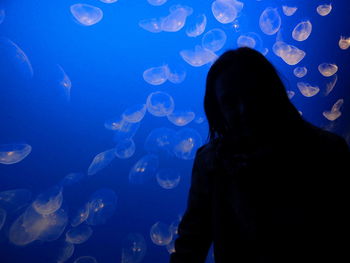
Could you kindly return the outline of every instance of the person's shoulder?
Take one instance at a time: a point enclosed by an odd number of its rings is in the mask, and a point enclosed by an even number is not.
[[[215,140],[211,140],[203,145],[197,149],[196,158],[199,162],[203,162],[206,166],[210,166],[210,165],[215,159],[216,155],[216,151],[217,139],[213,139]]]

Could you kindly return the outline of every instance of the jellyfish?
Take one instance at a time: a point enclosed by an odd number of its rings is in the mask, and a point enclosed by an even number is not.
[[[158,183],[162,188],[167,189],[172,189],[176,187],[179,184],[180,180],[180,174],[176,171],[174,169],[164,168],[157,171],[156,178]]]
[[[259,24],[261,31],[267,35],[272,35],[276,34],[279,30],[281,26],[281,18],[278,12],[277,8],[275,8],[267,7],[262,13],[259,20]]]
[[[109,4],[110,3],[114,3],[118,1],[119,0],[100,0],[101,2]]]
[[[87,224],[92,225],[98,225],[106,223],[106,222],[114,213],[116,209],[117,201],[117,196],[113,190],[105,188],[97,190],[90,198],[89,203],[89,214],[86,220]]]
[[[70,7],[70,10],[72,14],[78,23],[85,26],[91,26],[101,21],[103,17],[103,12],[100,8],[87,4],[75,4]]]
[[[175,5],[177,6],[172,6],[170,9],[170,14],[166,17],[161,20],[161,28],[163,31],[170,32],[176,32],[182,29],[184,26],[186,22],[186,18],[190,15],[192,14],[193,10],[191,7],[179,5]]]
[[[86,203],[84,206],[78,209],[75,215],[71,220],[71,225],[72,227],[76,227],[82,223],[87,219],[89,215],[90,207],[89,203]]]
[[[97,261],[94,257],[90,256],[82,256],[78,258],[72,263],[97,263]]]
[[[171,114],[167,115],[168,120],[172,123],[177,126],[184,126],[188,124],[195,118],[195,114],[193,111],[187,110],[174,110]]]
[[[261,51],[262,51],[262,40],[260,36],[254,32],[249,32],[239,36],[237,40],[237,46],[240,47],[247,47]]]
[[[115,158],[114,149],[109,149],[109,150],[102,152],[96,155],[93,160],[88,169],[88,170],[87,174],[90,176],[95,174],[110,164],[114,159]]]
[[[318,86],[313,86],[308,83],[303,82],[299,82],[298,81],[297,86],[303,96],[308,97],[312,97],[316,95],[320,90]]]
[[[282,6],[283,12],[286,16],[290,16],[294,15],[294,14],[297,10],[298,8],[296,7]]]
[[[159,160],[157,156],[152,154],[147,154],[140,159],[134,164],[130,170],[129,175],[129,182],[133,184],[142,184],[148,181],[154,176],[156,171],[158,168],[159,164]]]
[[[131,157],[135,152],[136,149],[134,141],[130,138],[127,139],[119,141],[115,148],[115,154],[118,158],[122,159],[126,159]]]
[[[140,122],[129,122],[124,119],[122,119],[118,128],[114,129],[114,138],[113,138],[115,142],[118,142],[123,140],[130,139],[135,135],[138,130],[140,126]]]
[[[160,91],[155,91],[157,92],[153,92],[147,97],[147,101],[146,103],[148,112],[153,115],[157,117],[163,117],[168,115],[173,112],[175,106],[174,99],[168,93]]]
[[[195,50],[184,50],[180,51],[180,56],[189,64],[194,67],[200,67],[206,64],[213,62],[218,56],[213,52],[207,49],[206,49],[199,45],[196,45],[194,49]]]
[[[168,244],[166,246],[167,250],[169,254],[175,253],[175,241],[173,240]]]
[[[287,93],[289,99],[291,99],[295,96],[295,92],[293,91],[288,90]]]
[[[0,232],[1,230],[4,225],[6,220],[7,214],[6,210],[5,210],[0,207]]]
[[[303,78],[307,73],[308,71],[306,67],[296,67],[293,71],[294,75],[299,78]]]
[[[338,70],[338,66],[335,64],[327,63],[323,63],[318,66],[318,68],[319,72],[325,77],[330,77],[334,75]]]
[[[187,23],[188,25],[186,29],[186,35],[189,37],[196,37],[200,35],[205,31],[207,23],[207,18],[205,14],[201,14],[194,17],[193,20],[191,20]]]
[[[340,49],[345,50],[347,50],[350,46],[350,37],[347,37],[341,36],[339,41],[339,45]]]
[[[166,3],[168,0],[147,0],[147,2],[151,5],[156,6],[160,6]]]
[[[168,65],[168,72],[167,78],[170,82],[174,84],[178,84],[182,83],[185,79],[187,74],[184,68],[180,66],[178,64],[176,65]]]
[[[4,9],[0,9],[0,26],[2,24],[5,18],[5,10]]]
[[[317,6],[316,11],[317,9],[317,13],[321,16],[327,16],[332,10],[332,5],[330,4],[324,4]]]
[[[294,29],[292,33],[293,40],[294,39],[298,41],[303,41],[307,39],[310,35],[312,31],[312,25],[310,21],[308,19],[307,21],[303,21],[298,24]]]
[[[91,236],[93,232],[93,231],[90,226],[84,225],[80,225],[80,226],[69,229],[66,233],[66,242],[74,244],[81,244],[87,241]]]
[[[155,18],[151,18],[149,19],[144,19],[140,21],[139,21],[138,25],[142,28],[152,33],[158,33],[162,31],[161,25],[161,21],[162,19]]]
[[[30,200],[31,200],[32,194],[30,190],[26,189],[15,189],[11,190],[8,190],[0,192],[0,207],[4,208],[8,212],[13,212],[20,209],[29,204]]]
[[[194,158],[196,152],[199,147],[202,146],[202,138],[200,134],[195,130],[191,128],[182,128],[177,132],[175,140],[174,152],[176,156],[180,159],[186,160],[190,160]]]
[[[202,41],[202,47],[209,50],[213,52],[215,52],[223,48],[223,47],[226,43],[227,38],[226,34],[222,29],[216,28],[209,31],[203,36]]]
[[[63,178],[60,184],[62,187],[69,186],[70,186],[79,182],[84,178],[85,174],[81,173],[69,173]]]
[[[74,244],[70,243],[63,241],[65,242],[62,242],[58,245],[57,246],[58,248],[57,255],[56,259],[55,259],[57,263],[62,263],[67,261],[73,254],[75,250],[75,248]]]
[[[344,102],[344,99],[340,99],[336,101],[336,102],[332,107],[330,111],[324,111],[323,114],[324,117],[331,121],[333,121],[339,118],[341,115],[340,109]]]
[[[173,154],[173,149],[175,141],[176,131],[172,129],[164,127],[158,127],[160,128],[156,128],[150,132],[145,141],[144,146],[145,150],[149,153],[159,155],[159,156],[168,155],[172,156]]]
[[[150,230],[150,236],[153,243],[160,246],[165,246],[171,242],[172,238],[172,234],[169,230],[169,226],[159,221],[152,225],[152,226]]]
[[[148,69],[143,72],[143,79],[148,83],[152,85],[160,85],[166,82],[168,73],[168,66],[166,65],[161,65],[163,66],[153,67],[152,67]]]
[[[43,215],[47,215],[56,212],[59,208],[60,210],[63,201],[63,197],[62,188],[59,186],[55,186],[38,195],[38,197],[33,201],[32,205],[36,212]]]
[[[325,96],[328,96],[329,94],[334,88],[335,87],[338,80],[338,77],[336,73],[333,78],[333,80],[326,84],[326,89]]]
[[[242,9],[244,5],[243,3],[235,0],[217,0],[212,3],[211,8],[213,14],[217,21],[223,24],[227,24],[233,22],[236,18],[238,14]]]
[[[68,101],[70,101],[70,95],[71,91],[72,83],[70,79],[61,66],[57,64],[57,68],[58,67],[61,74],[61,76],[59,81],[59,85],[62,89],[67,100]]]
[[[298,64],[301,60],[303,60],[306,54],[304,51],[292,45],[289,45],[283,42],[279,41],[278,41],[273,45],[273,50],[275,54],[283,59],[283,61],[289,65],[294,65]]]
[[[21,161],[29,155],[32,149],[31,145],[25,144],[2,144],[4,145],[0,145],[0,163],[10,165],[8,164],[13,164],[17,163]]]
[[[174,235],[172,236],[178,235],[178,227],[181,221],[182,218],[183,217],[179,216],[170,224],[169,229],[169,231]]]
[[[145,239],[141,234],[137,233],[131,233],[127,235],[127,237],[123,239],[122,246],[122,256],[121,263],[138,263],[142,262],[147,250],[147,247]]]
[[[128,108],[123,112],[122,117],[125,121],[131,123],[135,123],[139,122],[144,118],[147,108],[146,109],[146,104],[136,104]]]

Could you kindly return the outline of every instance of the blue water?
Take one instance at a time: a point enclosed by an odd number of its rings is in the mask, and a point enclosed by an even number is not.
[[[0,262],[56,262],[76,211],[87,203],[91,206],[103,203],[102,212],[90,213],[89,218],[81,224],[91,227],[92,233],[85,243],[75,244],[74,254],[65,262],[73,262],[82,256],[92,256],[100,263],[119,262],[167,262],[169,255],[166,245],[170,240],[168,227],[182,215],[185,208],[195,150],[206,141],[208,132],[203,109],[203,100],[206,74],[212,62],[196,67],[187,63],[180,55],[181,50],[194,50],[195,45],[201,45],[202,38],[210,29],[218,28],[224,31],[227,38],[224,46],[214,53],[218,56],[228,49],[237,48],[237,38],[249,32],[254,32],[261,40],[259,51],[267,51],[266,57],[275,65],[284,80],[287,90],[295,93],[291,100],[306,119],[318,126],[339,134],[350,141],[350,82],[349,71],[350,49],[341,50],[338,43],[341,37],[350,37],[349,20],[350,4],[345,1],[263,1],[242,0],[244,7],[235,20],[224,25],[214,18],[211,8],[213,1],[168,0],[161,6],[152,6],[145,0],[120,0],[109,4],[96,0],[73,1],[13,0],[0,0],[0,154],[5,151],[4,145],[26,144],[31,146],[31,151],[24,159],[13,164],[0,164],[0,206],[7,215],[0,233]],[[96,155],[116,147],[117,143],[131,136],[105,128],[106,121],[116,121],[126,109],[137,104],[144,104],[150,94],[158,91],[165,92],[173,98],[175,110],[186,110],[195,113],[194,119],[184,126],[176,126],[164,115],[157,117],[148,109],[140,123],[132,138],[136,150],[124,159],[112,156],[113,160],[95,173],[89,175],[88,169]],[[61,186],[63,201],[59,209],[65,213],[66,219],[62,231],[54,240],[36,239],[22,246],[15,243],[13,223],[37,201],[40,194],[57,185]],[[139,26],[139,22],[144,19],[166,17],[174,5],[192,7],[192,14],[188,14],[188,21],[196,15],[205,14],[208,21],[204,33],[196,37],[186,36],[187,22],[179,31],[152,33]],[[148,136],[154,129],[166,127],[177,133],[174,144],[181,142],[187,127],[192,136],[200,136],[190,148],[189,152],[173,151],[173,145],[158,151],[144,146]],[[181,83],[173,83],[168,80],[159,85],[150,85],[143,77],[144,70],[165,65],[187,73]],[[277,36],[288,44],[293,45],[306,52],[306,56],[295,66],[289,65],[274,53],[272,48]],[[259,17],[266,7],[276,7],[282,21],[280,32],[273,35],[265,35],[259,26]],[[104,16],[87,25],[81,24],[70,10],[73,4],[88,4],[100,9]],[[25,188],[33,194],[25,206],[10,210],[1,198],[1,192]],[[313,26],[310,38],[300,42],[292,39],[292,31],[299,22],[310,20]],[[136,173],[136,179],[129,176],[133,166],[146,154],[155,154],[158,165],[152,163],[143,171]],[[137,238],[130,236],[138,245],[140,249],[132,258],[122,260],[122,250],[131,249],[126,239],[130,233],[138,233]],[[312,97],[304,97],[297,86],[297,82],[304,82],[319,87],[320,91]],[[339,99],[343,99],[340,117],[332,121],[323,116],[323,111],[329,111]],[[163,233],[156,237],[165,242],[162,246],[151,240],[150,229],[159,221],[165,224]],[[323,77],[317,67],[322,63],[337,64],[338,70],[332,77]],[[332,3],[332,11],[323,17],[315,11],[318,5]],[[297,66],[308,68],[307,76],[299,79],[292,73]],[[295,6],[299,9],[291,17],[283,14],[282,5]],[[161,185],[156,178],[159,171],[173,179]],[[326,96],[326,85],[337,78],[337,82],[333,90]],[[74,180],[61,183],[69,173],[82,173]],[[68,89],[61,83],[66,75],[65,84],[72,87]],[[209,254],[208,262],[214,262]]]

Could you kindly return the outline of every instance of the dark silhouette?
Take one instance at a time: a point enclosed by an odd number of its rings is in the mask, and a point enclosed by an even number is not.
[[[274,67],[261,53],[248,48],[241,48],[225,53],[215,62],[208,73],[204,103],[205,112],[209,123],[209,132],[208,143],[198,149],[193,165],[191,187],[189,193],[187,209],[179,225],[177,238],[175,242],[175,253],[171,254],[171,263],[204,263],[212,243],[216,263],[264,262],[268,263],[331,262],[349,262],[348,244],[350,219],[348,215],[349,185],[348,181],[350,158],[349,149],[344,139],[339,136],[316,127],[303,119],[288,97],[284,86]]]

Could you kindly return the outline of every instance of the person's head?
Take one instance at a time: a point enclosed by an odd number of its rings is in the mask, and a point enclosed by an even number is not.
[[[259,52],[249,48],[239,48],[239,49],[227,51],[217,59],[210,69],[207,76],[205,97],[204,100],[204,108],[209,124],[209,135],[210,139],[226,136],[241,137],[259,136],[273,133],[290,123],[292,124],[302,119],[300,115],[289,99],[283,83],[273,65]]]

